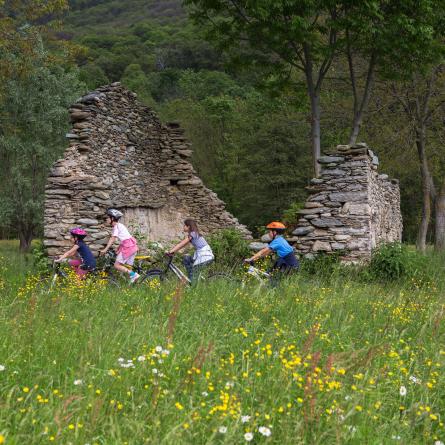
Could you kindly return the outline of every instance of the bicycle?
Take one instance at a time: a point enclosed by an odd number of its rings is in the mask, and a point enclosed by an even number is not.
[[[69,272],[62,267],[63,263],[53,260],[52,263],[51,270],[48,277],[42,278],[41,282],[46,293],[50,293],[56,286],[57,282],[61,281],[67,281],[69,278]],[[94,269],[92,270],[87,270],[89,274],[86,274],[84,279],[87,279],[96,274],[96,270]]]
[[[248,274],[254,278],[258,281],[263,285],[267,283],[272,281],[272,273],[263,271],[258,268],[254,267],[254,263],[255,262],[251,261],[249,263],[248,261],[249,266],[246,272],[246,274]]]
[[[168,259],[164,268],[165,269],[151,269],[144,273],[139,279],[137,283],[142,284],[145,282],[150,281],[158,280],[161,282],[165,280],[170,270],[179,280],[192,287],[193,282],[189,278],[173,261],[173,255],[166,255]],[[211,267],[204,274],[204,270],[197,271],[197,281],[199,282],[214,281],[220,279],[234,281],[235,279],[232,275],[212,270]]]
[[[250,261],[246,264],[250,265],[245,273],[251,276],[261,283],[262,286],[267,284],[272,287],[276,287],[280,282],[283,277],[288,277],[294,272],[299,269],[288,269],[284,271],[274,267],[270,268],[267,272],[263,271],[258,268],[254,267],[254,262]]]
[[[140,286],[145,282],[149,281],[150,282],[155,280],[164,281],[168,272],[170,271],[181,281],[189,285],[192,284],[191,280],[185,275],[180,268],[173,263],[173,255],[166,255],[168,260],[164,269],[151,269],[142,274],[137,282]]]
[[[103,255],[99,254],[97,272],[107,279],[113,284],[119,287],[128,281],[120,273],[115,270],[114,266],[116,259],[117,255],[114,249],[110,249]],[[132,270],[138,273],[141,277],[145,275],[146,271],[144,267],[145,262],[152,257],[145,255],[140,255],[135,257],[135,264],[132,266],[125,264],[124,265],[127,269]],[[140,282],[140,278],[134,283],[137,284]]]

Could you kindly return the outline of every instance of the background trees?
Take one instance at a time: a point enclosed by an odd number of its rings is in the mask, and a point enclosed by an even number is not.
[[[65,15],[62,28],[50,20],[66,10],[64,1],[45,2],[53,8],[50,13],[37,3],[15,0],[17,4],[33,6],[36,12],[13,15],[12,0],[0,6],[0,49],[2,58],[0,87],[34,69],[33,42],[23,38],[30,29],[43,35],[47,57],[43,65],[53,74],[58,67],[67,75],[75,76],[72,67],[73,54],[82,81],[91,89],[103,84],[119,80],[138,93],[139,98],[157,111],[164,120],[180,120],[194,146],[193,162],[204,181],[226,201],[230,210],[253,230],[270,218],[281,218],[286,210],[297,208],[305,198],[305,186],[312,175],[310,141],[314,129],[313,108],[308,91],[307,69],[312,59],[312,82],[318,85],[320,148],[330,148],[340,143],[362,139],[376,150],[381,160],[381,169],[400,179],[406,241],[416,241],[419,227],[423,227],[424,244],[432,240],[439,200],[433,201],[432,194],[423,192],[413,120],[406,112],[400,99],[410,90],[410,105],[426,88],[410,86],[414,80],[427,79],[430,68],[441,65],[443,41],[444,6],[437,0],[373,1],[242,2],[254,19],[249,23],[226,7],[227,1],[192,1],[195,15],[203,21],[207,15],[218,19],[210,32],[218,43],[208,40],[203,25],[196,26],[178,0],[70,0],[71,11]],[[426,158],[432,179],[430,189],[439,194],[442,182],[441,163],[443,156],[443,124],[441,103],[443,91],[439,77],[429,103],[436,110],[426,121]],[[53,156],[67,144],[57,137],[65,132],[60,124],[55,143],[44,142]],[[430,200],[430,223],[420,225],[426,195]],[[2,123],[11,121],[10,109],[3,108]],[[3,225],[0,230],[5,235],[15,233]],[[71,96],[72,80],[66,86],[67,96]],[[442,231],[438,222],[436,240]],[[227,24],[231,16],[235,22]]]
[[[54,26],[47,23],[49,17],[56,18],[68,5],[62,0],[42,2],[24,2],[16,0],[3,2],[0,6],[0,54],[2,62],[0,72],[0,222],[2,231],[20,237],[20,250],[27,250],[33,237],[40,234],[43,220],[44,187],[48,170],[50,166],[64,150],[64,134],[67,128],[67,107],[83,89],[77,79],[77,70],[68,67],[69,52],[63,43],[53,39]],[[44,47],[52,48],[51,52]]]

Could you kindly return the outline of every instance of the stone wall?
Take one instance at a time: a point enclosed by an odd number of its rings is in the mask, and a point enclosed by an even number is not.
[[[123,222],[138,230],[149,239],[159,241],[176,239],[182,235],[182,221],[187,217],[196,218],[204,234],[226,227],[237,228],[248,237],[250,232],[226,211],[224,203],[210,190],[203,185],[190,162],[192,151],[184,136],[184,132],[175,122],[163,126],[152,110],[138,103],[135,94],[125,89],[118,82],[101,88],[81,98],[69,110],[73,128],[67,135],[70,144],[63,158],[54,163],[49,176],[46,188],[44,243],[50,256],[56,255],[65,250],[69,243],[69,229],[74,226],[82,226],[90,233],[89,244],[95,252],[104,246],[110,234],[109,227],[104,226],[104,215],[108,207],[116,207],[125,213]]]
[[[310,257],[319,252],[331,253],[340,252],[344,262],[359,262],[370,258],[371,250],[383,242],[401,241],[402,231],[402,221],[400,209],[400,195],[398,181],[376,171],[379,163],[377,156],[363,142],[352,146],[341,145],[333,152],[321,157],[319,161],[322,167],[321,178],[313,178],[308,188],[311,194],[300,213],[301,217],[293,234],[296,238],[295,249],[300,255]]]

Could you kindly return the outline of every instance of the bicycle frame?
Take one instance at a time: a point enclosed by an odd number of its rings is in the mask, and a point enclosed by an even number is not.
[[[252,276],[256,279],[262,283],[264,283],[266,279],[270,281],[271,275],[272,274],[265,272],[264,272],[259,269],[255,267],[254,267],[252,263],[249,263],[249,267],[246,273]]]
[[[190,280],[182,271],[182,270],[177,267],[173,262],[173,256],[169,256],[169,260],[167,263],[165,270],[163,273],[164,276],[168,271],[169,270],[171,270],[180,281],[183,281],[190,285],[192,284]]]

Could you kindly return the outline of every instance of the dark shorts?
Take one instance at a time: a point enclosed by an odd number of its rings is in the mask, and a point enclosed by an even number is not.
[[[294,253],[292,251],[291,253],[282,258],[278,258],[273,267],[273,269],[277,269],[282,272],[286,272],[288,273],[299,270],[299,262]]]

